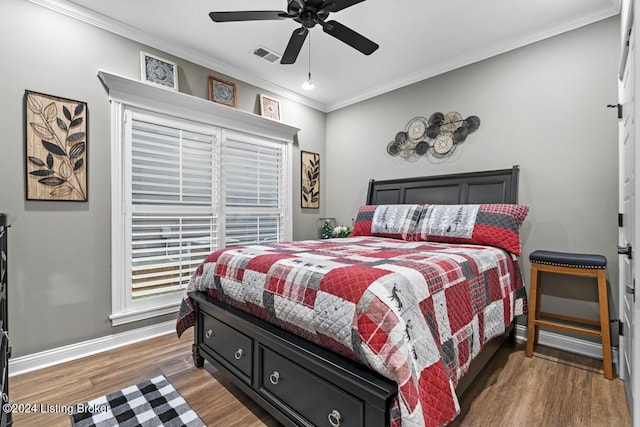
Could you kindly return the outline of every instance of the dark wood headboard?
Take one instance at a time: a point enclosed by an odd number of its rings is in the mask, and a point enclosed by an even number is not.
[[[455,174],[386,180],[370,180],[367,197],[367,204],[373,205],[388,204],[415,204],[419,203],[440,204],[460,204],[499,203],[518,203],[518,188],[519,166],[515,165],[510,169],[506,169]]]

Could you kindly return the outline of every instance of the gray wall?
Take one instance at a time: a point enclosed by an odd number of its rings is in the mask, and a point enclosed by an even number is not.
[[[330,172],[326,178],[328,197],[326,213],[342,222],[351,221],[366,195],[366,183],[371,178],[379,179],[507,168],[520,164],[520,202],[532,208],[522,230],[524,244],[523,271],[528,282],[529,268],[527,256],[532,250],[543,249],[604,254],[609,260],[608,275],[612,289],[611,299],[617,306],[618,262],[616,253],[617,231],[617,120],[615,110],[604,108],[617,100],[617,81],[619,22],[615,17],[391,92],[328,114],[326,151]],[[423,158],[411,163],[399,157],[393,158],[386,153],[386,144],[415,116],[427,116],[436,111],[458,111],[464,116],[478,115],[483,123],[448,160],[437,162]],[[595,284],[583,283],[571,287],[563,280],[553,292],[566,298],[546,298],[547,306],[597,319],[597,303],[573,302],[573,298],[596,299]]]
[[[113,328],[108,318],[111,309],[110,238],[110,113],[107,94],[95,74],[99,69],[136,79],[140,76],[140,50],[154,53],[178,63],[180,91],[202,98],[208,98],[208,76],[217,73],[32,4],[24,0],[2,0],[0,7],[0,52],[2,59],[2,78],[0,82],[0,211],[12,214],[16,219],[10,234],[10,320],[13,355],[20,356],[75,343],[174,318],[166,316]],[[25,201],[23,96],[26,89],[87,102],[89,111],[88,163],[89,175],[89,199],[87,203]],[[303,212],[300,208],[300,149],[321,153],[324,159],[325,114],[275,95],[281,100],[284,121],[302,129],[294,144],[294,220],[297,225],[294,238],[314,237],[316,218],[324,213],[320,210]],[[269,93],[256,87],[237,81],[239,109],[258,113],[258,93]]]
[[[617,123],[614,112],[603,107],[617,99],[616,85],[618,21],[614,18],[457,70],[325,115],[325,114],[281,97],[284,121],[302,129],[294,143],[294,239],[314,238],[318,216],[336,216],[341,223],[349,223],[364,200],[367,179],[424,175],[521,166],[520,200],[533,208],[523,229],[525,254],[537,248],[604,253],[609,259],[609,277],[617,295],[616,223],[617,201]],[[207,99],[207,77],[217,73],[45,9],[24,0],[3,0],[0,4],[0,51],[3,67],[0,82],[0,212],[8,212],[17,218],[10,235],[10,322],[14,357],[75,343],[174,318],[170,315],[112,329],[109,319],[111,301],[110,274],[110,114],[107,96],[96,76],[98,69],[139,79],[139,51],[144,50],[178,62],[180,91]],[[24,196],[24,149],[23,96],[26,89],[89,102],[89,203],[26,202]],[[435,111],[458,111],[464,115],[476,114],[483,120],[479,131],[471,136],[452,158],[439,164],[423,159],[412,164],[386,155],[385,146],[412,116],[427,116]],[[321,208],[317,210],[300,209],[300,150],[321,153]],[[237,81],[239,109],[257,113],[257,94],[268,91]],[[556,302],[584,311],[583,307],[563,297]],[[587,304],[587,316],[596,318],[596,304]],[[568,296],[582,296],[566,287]],[[528,262],[522,262],[528,279]]]

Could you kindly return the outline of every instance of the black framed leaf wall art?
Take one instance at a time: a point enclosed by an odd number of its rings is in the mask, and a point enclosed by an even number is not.
[[[301,151],[301,208],[319,208],[319,204],[320,164],[320,154],[305,151]]]
[[[26,90],[24,98],[25,104],[25,122],[26,200],[62,201],[88,201],[88,166],[87,162],[88,126],[88,111],[86,103]]]

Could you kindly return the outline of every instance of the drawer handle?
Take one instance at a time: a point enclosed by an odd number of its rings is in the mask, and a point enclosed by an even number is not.
[[[211,329],[210,329],[206,332],[205,337],[206,338],[208,339],[212,337],[213,333]]]
[[[277,385],[279,381],[280,374],[276,371],[274,371],[270,376],[269,378],[271,383],[275,385]]]
[[[328,419],[332,427],[340,427],[341,415],[338,411],[334,409],[328,416]]]
[[[243,354],[243,350],[241,348],[236,351],[234,356],[236,360],[242,359],[241,358]]]

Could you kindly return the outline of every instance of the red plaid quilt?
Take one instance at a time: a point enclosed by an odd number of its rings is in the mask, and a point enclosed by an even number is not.
[[[488,246],[407,241],[368,236],[340,239],[316,240],[227,248],[213,252],[196,271],[190,282],[188,291],[203,291],[320,345],[365,364],[398,384],[398,397],[391,410],[391,426],[440,426],[450,423],[461,410],[454,390],[460,378],[468,371],[470,362],[480,351],[484,343],[503,333],[514,317],[526,313],[526,295],[516,258],[503,250]],[[190,300],[186,296],[178,318],[177,331],[180,336],[194,321]]]

